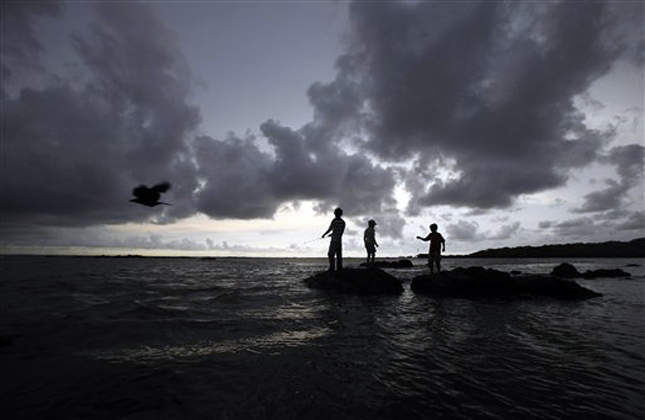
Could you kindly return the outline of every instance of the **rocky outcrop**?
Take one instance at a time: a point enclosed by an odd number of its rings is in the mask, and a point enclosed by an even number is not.
[[[550,275],[562,278],[577,278],[581,276],[577,269],[572,265],[568,263],[563,263],[553,268]]]
[[[574,266],[568,263],[562,263],[554,268],[551,273],[552,276],[563,278],[582,278],[586,279],[605,278],[615,278],[630,277],[631,274],[620,269],[608,269],[588,270],[581,274]]]
[[[397,261],[377,261],[370,263],[364,262],[359,265],[362,267],[387,268],[413,268],[414,266],[410,260],[406,259],[401,259]]]
[[[364,295],[377,294],[397,294],[403,291],[402,282],[396,278],[382,270],[370,267],[371,268],[346,268],[342,270],[334,272],[328,271],[318,273],[304,280],[305,284],[311,288],[338,292]]]
[[[417,276],[412,280],[411,289],[415,293],[439,296],[468,298],[495,297],[524,298],[529,297],[546,297],[567,300],[582,300],[602,295],[583,287],[572,281],[548,275],[527,275],[513,276],[505,272],[479,267],[471,267],[469,268],[459,268],[430,275]]]

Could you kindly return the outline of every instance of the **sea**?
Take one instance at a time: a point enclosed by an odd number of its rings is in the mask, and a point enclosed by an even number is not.
[[[327,268],[326,259],[188,258],[117,258],[22,256],[0,256],[0,418],[13,419],[552,419],[644,419],[645,410],[645,259],[443,259],[443,269],[476,266],[528,273],[549,273],[556,265],[567,261],[580,270],[621,268],[632,277],[575,280],[604,296],[583,301],[433,298],[410,291],[411,278],[429,271],[423,260],[413,260],[413,269],[386,269],[404,282],[404,293],[394,296],[356,296],[309,289],[302,279]],[[347,259],[345,266],[358,266],[360,259]]]

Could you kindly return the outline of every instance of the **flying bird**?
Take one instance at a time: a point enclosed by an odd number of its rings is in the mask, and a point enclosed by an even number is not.
[[[161,194],[169,190],[171,185],[167,182],[163,182],[150,188],[146,187],[145,185],[141,185],[133,189],[133,194],[136,198],[129,200],[132,202],[138,203],[146,206],[153,207],[159,205],[171,205],[171,204],[159,201]]]

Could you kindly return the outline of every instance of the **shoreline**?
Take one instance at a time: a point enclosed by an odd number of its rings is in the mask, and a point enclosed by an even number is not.
[[[56,258],[76,258],[99,259],[170,259],[193,260],[232,260],[255,259],[280,260],[303,260],[322,259],[326,260],[327,256],[307,257],[274,257],[268,256],[264,257],[252,256],[213,256],[209,257],[199,256],[161,256],[132,254],[118,255],[90,255],[68,254],[0,254],[0,258],[9,257],[18,257],[22,258],[29,257]],[[502,256],[458,255],[443,255],[441,260],[452,259],[476,259],[480,260],[489,259],[554,259],[558,258],[593,259],[640,259],[645,258],[645,255],[600,255],[596,256],[582,255],[554,255],[532,256]],[[427,255],[420,254],[420,256],[381,257],[376,259],[382,261],[414,260],[427,261]],[[359,260],[364,262],[366,257],[344,257],[344,260],[353,261]]]

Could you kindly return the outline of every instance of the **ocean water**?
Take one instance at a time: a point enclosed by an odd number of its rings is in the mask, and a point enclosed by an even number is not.
[[[404,280],[405,292],[398,296],[358,296],[333,294],[306,288],[301,279],[327,267],[325,259],[248,259],[96,258],[1,256],[0,261],[0,417],[10,419],[477,419],[644,419],[645,410],[645,259],[567,260],[579,269],[620,268],[632,273],[632,278],[577,281],[605,296],[577,303],[542,299],[514,301],[435,298],[412,294],[409,280],[426,269],[420,259],[412,270],[386,270]],[[563,260],[444,259],[444,268],[478,265],[509,271],[547,273]],[[360,260],[348,260],[345,265],[357,265]]]

